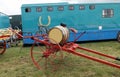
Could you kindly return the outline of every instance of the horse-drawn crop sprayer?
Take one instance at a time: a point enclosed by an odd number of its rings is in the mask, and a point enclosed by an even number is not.
[[[59,58],[63,58],[64,54],[60,53],[64,51],[65,52],[70,53],[74,55],[86,58],[97,62],[105,64],[110,66],[115,67],[120,69],[120,65],[114,63],[101,59],[87,55],[80,52],[75,51],[78,50],[78,49],[86,51],[92,53],[105,57],[115,60],[116,60],[120,61],[120,58],[119,57],[115,57],[93,50],[83,47],[79,46],[79,44],[75,43],[80,37],[84,36],[84,35],[86,32],[81,33],[73,42],[67,42],[67,41],[69,37],[69,33],[71,30],[74,34],[78,31],[73,28],[68,29],[66,26],[67,25],[61,24],[60,26],[56,26],[50,29],[48,33],[49,34],[44,34],[32,36],[24,37],[21,35],[17,33],[13,30],[11,28],[12,32],[14,32],[23,38],[30,38],[34,40],[34,44],[32,45],[30,54],[33,62],[35,66],[39,69],[40,69],[44,68],[43,65],[46,66],[44,67],[46,68],[47,63],[53,64],[54,65],[53,61],[50,60],[51,57],[52,59],[56,57],[58,57],[57,53],[58,55],[59,53]],[[44,64],[43,64],[43,63],[44,60]]]
[[[43,65],[46,67],[46,64],[50,62],[47,61],[51,61],[50,63],[54,65],[53,61],[52,61],[48,58],[52,58],[52,59],[58,56],[56,55],[59,53],[59,58],[60,56],[63,57],[62,53],[61,55],[60,52],[64,52],[62,51],[73,54],[74,55],[86,58],[94,61],[108,65],[113,67],[120,68],[120,65],[114,63],[101,59],[87,55],[80,52],[77,52],[76,49],[84,50],[85,51],[96,54],[101,56],[106,57],[111,59],[120,61],[120,58],[119,57],[115,57],[101,53],[102,52],[97,52],[97,51],[86,48],[80,46],[76,43],[75,43],[80,37],[86,33],[86,32],[81,33],[73,42],[67,42],[67,41],[69,37],[69,31],[71,31],[75,33],[78,32],[75,29],[71,28],[69,29],[63,24],[64,25],[56,26],[53,28],[49,30],[48,35],[42,36],[40,36],[44,39],[40,39],[35,37],[32,37],[30,38],[34,40],[34,43],[31,49],[31,57],[34,64],[38,69],[42,69],[43,68],[42,64]],[[45,46],[40,46],[38,45],[38,47],[36,47],[36,43],[37,44],[39,44],[39,43],[44,45]],[[42,61],[42,59],[43,60],[46,60],[44,61],[45,63],[44,65]],[[54,57],[51,57],[52,56]]]

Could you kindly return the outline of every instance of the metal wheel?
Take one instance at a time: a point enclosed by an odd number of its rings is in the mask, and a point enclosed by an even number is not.
[[[58,57],[58,53],[60,53],[59,51],[61,50],[61,46],[58,44],[53,44],[49,41],[51,40],[49,38],[46,42],[49,44],[42,44],[42,46],[40,42],[40,44],[37,42],[34,43],[31,48],[31,54],[30,52],[32,60],[35,66],[39,69],[53,69],[55,64],[54,61],[54,59],[59,58],[57,57],[62,58],[63,54],[62,53],[60,54],[59,55]],[[56,70],[56,67],[55,68]]]
[[[120,30],[117,35],[117,40],[120,44]]]
[[[6,42],[5,41],[1,41],[0,44],[0,55],[2,55],[6,50]]]
[[[47,47],[46,49],[46,46],[40,46],[38,42],[37,44],[36,42],[32,45],[31,50],[31,57],[33,62],[35,66],[39,69],[43,68],[44,63],[47,63],[47,58],[43,56],[45,51],[46,51]],[[46,64],[45,65],[46,67]]]

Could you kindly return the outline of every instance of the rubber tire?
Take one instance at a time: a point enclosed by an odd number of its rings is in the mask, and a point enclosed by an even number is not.
[[[120,44],[120,30],[117,35],[117,40]]]

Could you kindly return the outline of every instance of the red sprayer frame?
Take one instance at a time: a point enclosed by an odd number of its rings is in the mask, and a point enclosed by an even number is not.
[[[60,47],[59,47],[57,44],[55,48],[58,50],[61,50],[62,48],[62,52],[63,51],[74,54],[75,55],[83,57],[97,62],[105,64],[110,66],[115,67],[120,69],[120,65],[106,61],[105,60],[90,56],[79,52],[74,51],[77,49],[78,49],[93,53],[99,55],[106,57],[111,59],[120,61],[120,58],[111,56],[106,54],[104,54],[100,52],[86,48],[82,47],[77,44],[73,42],[69,43],[67,43]],[[45,45],[50,46],[51,46],[51,43],[50,43],[44,39],[45,40],[41,40],[37,38],[33,37],[31,38],[37,42],[39,42]],[[46,58],[52,54],[53,54],[54,51],[53,50],[49,50],[49,52],[47,49],[45,52],[44,50],[43,56],[46,57]],[[38,68],[40,69],[41,67],[40,68],[36,62],[35,62],[33,57],[31,52],[32,59],[34,63],[37,67]],[[53,47],[52,49],[54,49]]]
[[[91,53],[96,54],[101,56],[106,57],[111,59],[120,61],[120,58],[118,57],[114,57],[100,52],[93,50],[83,47],[79,46],[76,42],[75,44],[75,41],[79,39],[80,37],[86,33],[87,32],[83,32],[82,34],[81,32],[81,35],[77,37],[74,41],[74,42],[71,42],[63,44],[65,45],[52,44],[49,40],[51,39],[47,38],[44,38],[44,36],[47,37],[47,35],[34,36],[30,36],[24,37],[22,35],[18,34],[20,37],[25,38],[30,38],[34,40],[35,42],[43,44],[46,46],[50,46],[44,51],[43,52],[41,57],[44,58],[42,57],[47,58],[52,54],[56,52],[56,49],[58,53],[60,51],[58,50],[66,51],[64,52],[72,53],[74,55],[83,57],[97,62],[105,64],[110,66],[115,67],[120,69],[120,65],[110,62],[109,62],[105,60],[94,57],[84,54],[80,52],[74,51],[77,49],[83,50]],[[41,69],[41,66],[36,62],[38,61],[35,61],[33,54],[34,54],[32,50],[33,50],[33,45],[31,48],[31,57],[33,62],[38,69]],[[75,33],[76,33],[76,29],[75,31],[72,27],[70,30]],[[43,37],[43,39],[39,39],[38,37]],[[15,31],[11,29],[13,32]]]

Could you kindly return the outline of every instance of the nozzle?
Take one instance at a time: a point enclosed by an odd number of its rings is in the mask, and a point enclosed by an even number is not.
[[[60,23],[61,26],[66,27],[67,25],[63,23]]]

